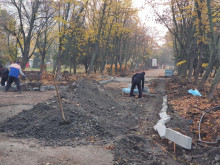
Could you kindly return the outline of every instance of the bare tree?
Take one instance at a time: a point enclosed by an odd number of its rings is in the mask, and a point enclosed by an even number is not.
[[[42,72],[44,68],[45,70],[45,58],[48,51],[48,50],[53,42],[55,38],[55,36],[53,32],[54,29],[53,28],[55,25],[55,21],[53,20],[54,14],[54,10],[55,9],[51,8],[52,2],[47,0],[43,0],[40,8],[41,16],[43,19],[39,20],[41,21],[41,23],[45,24],[45,25],[42,30],[42,31],[37,39],[37,48],[41,56],[41,70]]]
[[[36,42],[38,37],[39,37],[41,30],[44,25],[45,24],[39,24],[38,19],[40,19],[39,8],[42,2],[41,0],[34,0],[30,1],[26,0],[10,0],[10,2],[8,2],[13,9],[12,15],[17,19],[17,26],[15,29],[11,29],[9,26],[5,25],[4,26],[5,29],[16,38],[18,44],[21,52],[22,54],[22,62],[21,67],[24,69],[28,61],[33,54],[36,48]]]

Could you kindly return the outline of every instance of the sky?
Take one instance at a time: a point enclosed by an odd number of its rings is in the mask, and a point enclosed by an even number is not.
[[[156,37],[156,41],[157,40],[159,45],[163,44],[164,40],[162,39],[165,35],[168,30],[167,29],[164,25],[157,23],[155,20],[157,17],[153,14],[154,12],[151,6],[148,5],[144,3],[146,1],[144,0],[132,0],[133,4],[134,7],[140,10],[138,14],[142,23],[149,27],[152,34],[153,35]],[[157,12],[162,12],[163,8],[161,5],[159,8],[160,11]]]

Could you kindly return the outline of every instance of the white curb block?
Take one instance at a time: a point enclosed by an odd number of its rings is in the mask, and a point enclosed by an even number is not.
[[[165,104],[167,103],[163,103],[162,106],[162,108],[168,105]]]
[[[166,112],[160,112],[159,115],[161,119],[167,117],[168,115],[167,116]]]
[[[166,138],[183,147],[183,148],[190,149],[191,149],[192,142],[192,138],[184,135],[176,131],[169,128],[166,128],[165,135]]]
[[[165,124],[170,121],[171,117],[170,116],[166,114],[167,108],[168,110],[167,101],[167,95],[165,96],[163,96],[163,102],[161,112],[159,114],[160,118],[161,118],[154,127],[155,131],[157,131],[161,138],[166,138],[172,141],[178,145],[179,145],[184,148],[189,149],[191,149],[192,143],[192,138],[184,135],[180,133],[169,128],[166,128]]]
[[[160,119],[157,123],[165,124],[170,121],[171,117],[168,115],[164,118]]]
[[[159,134],[161,138],[164,138],[166,133],[166,126],[163,124],[159,123],[155,125],[154,128]]]
[[[167,95],[166,95],[164,96],[163,97],[163,103],[167,104]]]
[[[166,112],[168,108],[168,106],[166,104],[161,110],[161,112]]]

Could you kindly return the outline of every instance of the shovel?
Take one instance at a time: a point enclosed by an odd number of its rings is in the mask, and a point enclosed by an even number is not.
[[[28,83],[32,83],[31,82],[25,75],[25,79],[29,80],[28,81]]]
[[[53,78],[55,87],[56,88],[57,98],[58,96],[59,105],[62,117],[63,121],[59,123],[61,125],[70,124],[70,121],[67,121],[65,117],[62,105],[62,103],[58,89],[56,82],[55,78],[56,80],[56,73]]]

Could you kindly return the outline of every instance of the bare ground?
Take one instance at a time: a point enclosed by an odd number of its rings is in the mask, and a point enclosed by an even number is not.
[[[121,95],[122,88],[130,84],[130,77],[119,78],[115,78],[114,81],[104,86],[94,81],[83,79],[74,84],[59,87],[66,117],[70,124],[66,125],[60,125],[61,119],[57,98],[54,95],[54,91],[46,92],[25,92],[21,94],[13,93],[0,93],[5,96],[4,102],[0,102],[0,122],[0,164],[9,165],[20,164],[24,165],[29,164],[43,165],[56,164],[72,165],[73,164],[96,164],[159,164],[212,164],[217,165],[216,155],[220,153],[219,148],[202,148],[194,144],[192,150],[186,150],[177,146],[176,153],[173,152],[173,144],[165,140],[160,139],[153,127],[159,119],[158,112],[159,114],[162,104],[162,98],[166,93],[165,86],[167,81],[158,77],[163,76],[164,70],[151,70],[146,72],[146,84],[153,86],[155,90],[154,94],[150,94],[141,99],[131,98],[125,95]],[[179,127],[190,135],[189,126],[183,119],[171,111],[169,113],[172,117],[170,126],[175,128]]]

